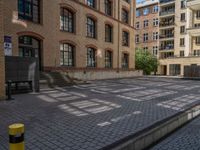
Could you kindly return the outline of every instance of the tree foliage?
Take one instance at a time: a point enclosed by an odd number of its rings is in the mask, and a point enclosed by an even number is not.
[[[156,73],[158,66],[158,61],[156,57],[150,53],[150,52],[138,49],[136,51],[136,69],[140,70],[144,70],[143,71],[145,75],[150,75],[151,73],[152,72]]]

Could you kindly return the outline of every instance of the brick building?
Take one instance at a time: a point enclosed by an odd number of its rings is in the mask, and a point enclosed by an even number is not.
[[[136,9],[136,16],[135,23],[136,33],[135,37],[136,49],[143,49],[148,51],[157,56],[158,52],[159,44],[159,6],[159,1],[157,0],[145,0],[138,3],[137,2]]]
[[[12,44],[12,56],[29,57],[35,57],[39,58],[40,69],[44,71],[50,71],[61,70],[68,73],[77,73],[80,78],[83,74],[92,73],[96,73],[104,71],[103,75],[107,76],[106,72],[109,72],[109,75],[114,77],[117,71],[119,75],[122,72],[128,72],[124,75],[134,75],[135,61],[135,53],[134,34],[134,22],[135,0],[83,0],[19,0],[1,0],[1,7],[4,8],[0,10],[2,17],[0,17],[0,33],[1,37],[10,37]],[[0,84],[1,86],[4,78],[3,74],[0,75]],[[1,53],[0,55],[1,59],[0,63],[4,60]],[[3,30],[3,35],[2,32],[2,25],[4,25]],[[2,73],[4,68],[0,67]],[[2,48],[2,42],[0,45]]]
[[[3,1],[0,1],[0,99],[4,99],[5,93],[5,89],[4,85],[5,81],[4,77],[5,79],[4,66],[4,60],[3,45]]]

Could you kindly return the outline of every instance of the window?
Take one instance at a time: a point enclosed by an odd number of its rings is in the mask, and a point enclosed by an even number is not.
[[[199,45],[200,43],[200,37],[196,37],[195,43],[197,44],[195,45]]]
[[[143,49],[146,53],[148,51],[148,47],[144,47]]]
[[[157,56],[158,52],[158,46],[153,46],[153,55],[156,56]]]
[[[194,56],[200,56],[200,50],[194,50]]]
[[[74,15],[71,11],[67,10],[69,9],[61,8],[60,17],[60,28],[61,30],[73,33],[74,31]]]
[[[74,66],[74,51],[75,47],[73,45],[66,43],[62,44],[60,46],[60,65],[68,66],[70,67]]]
[[[124,9],[122,9],[122,22],[127,23],[129,23],[129,15],[128,11],[127,11]]]
[[[87,5],[93,8],[97,7],[96,6],[96,4],[95,0],[87,0]]]
[[[129,33],[125,31],[123,31],[122,36],[122,45],[125,46],[129,46]]]
[[[187,8],[186,7],[186,0],[182,0],[181,3],[181,9]]]
[[[153,32],[153,40],[157,40],[158,38],[158,32]]]
[[[19,39],[19,56],[22,57],[39,57],[40,47],[40,41],[34,38],[35,37],[27,36],[20,36]]]
[[[186,13],[181,13],[181,21],[186,21],[185,14]]]
[[[38,23],[40,22],[40,1],[38,0],[18,0],[18,17],[21,19],[27,20]]]
[[[96,50],[93,48],[88,48],[87,51],[87,67],[96,67]]]
[[[144,8],[143,13],[143,15],[148,15],[150,11],[150,9],[148,8]]]
[[[110,51],[105,51],[105,68],[112,68],[112,52]]]
[[[154,18],[153,21],[153,26],[158,26],[159,25],[159,21],[158,18]]]
[[[148,40],[148,33],[144,33],[146,34],[143,34],[143,42],[147,42]]]
[[[180,28],[180,32],[181,34],[185,33],[185,26],[181,26]]]
[[[200,10],[196,11],[196,18],[199,19],[200,17]]]
[[[136,22],[136,29],[139,29],[140,27],[140,23],[138,22]]]
[[[122,68],[124,69],[128,69],[129,67],[129,55],[124,53],[122,57]]]
[[[184,46],[185,44],[185,40],[186,39],[182,38],[180,40],[180,46]]]
[[[91,19],[93,18],[87,17],[87,36],[92,38],[96,38],[96,24],[95,20]]]
[[[153,7],[153,12],[155,13],[159,11],[159,7],[157,5]]]
[[[110,0],[105,0],[105,14],[111,16],[112,16],[112,1]]]
[[[180,57],[184,57],[184,51],[180,51]]]
[[[130,3],[130,0],[124,0],[125,2]]]
[[[105,41],[108,42],[113,42],[113,30],[111,25],[107,24],[105,26]]]
[[[140,11],[138,10],[136,10],[136,17],[139,17],[140,15]]]
[[[135,42],[138,43],[139,43],[139,37],[138,33],[135,37]]]
[[[144,28],[148,27],[148,20],[144,20]]]

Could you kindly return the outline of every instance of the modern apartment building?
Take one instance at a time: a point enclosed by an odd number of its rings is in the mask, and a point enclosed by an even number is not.
[[[135,68],[135,43],[133,42],[135,38],[134,33],[134,20],[135,0],[55,0],[1,0],[0,19],[0,38],[4,37],[5,41],[10,43],[12,48],[10,50],[6,55],[25,57],[35,57],[39,58],[40,69],[46,71],[58,71],[78,73],[80,77],[89,72],[95,73],[104,71],[105,76],[107,71],[113,77],[123,71],[133,71]],[[4,85],[3,76],[4,72],[0,76],[0,86]],[[3,60],[2,53],[0,55],[0,64]],[[0,72],[3,72],[4,68],[0,67]],[[4,87],[0,87],[0,94],[1,90]],[[1,49],[2,47],[2,43],[0,43]]]
[[[195,65],[199,65],[200,63],[199,45],[200,35],[198,31],[200,20],[199,22],[200,8],[200,1],[196,0],[160,0],[160,36],[159,47],[160,45],[159,52],[159,57],[160,61],[159,74],[166,75],[183,75],[185,66]]]
[[[158,52],[159,44],[159,0],[145,0],[138,3],[137,2],[136,9],[136,16],[135,23],[136,33],[135,37],[136,49],[143,49],[148,51],[157,56]]]

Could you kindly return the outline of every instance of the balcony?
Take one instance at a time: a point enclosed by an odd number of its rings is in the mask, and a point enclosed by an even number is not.
[[[194,25],[193,27],[189,28],[187,28],[187,33],[191,35],[192,36],[200,36],[200,26],[196,26]]]
[[[174,26],[176,24],[173,22],[160,22],[159,27],[162,27],[160,28],[164,27],[163,28],[166,27],[168,28]]]
[[[165,45],[167,46],[162,46],[158,49],[161,51],[173,51],[174,49],[174,45]]]
[[[187,7],[188,7],[193,10],[200,10],[200,1],[198,0],[187,0]]]
[[[164,35],[160,35],[160,39],[163,40],[170,40],[174,38],[174,34],[162,34]]]
[[[160,4],[161,6],[175,3],[175,0],[160,0]]]
[[[172,10],[164,11],[160,12],[160,17],[164,17],[168,16],[175,15],[175,9],[170,9]]]

